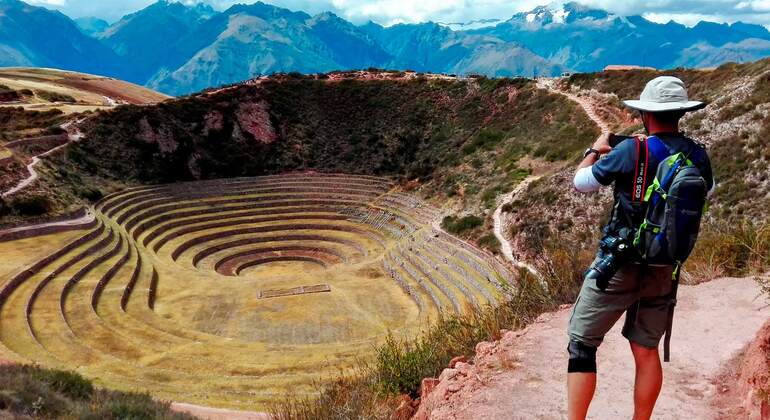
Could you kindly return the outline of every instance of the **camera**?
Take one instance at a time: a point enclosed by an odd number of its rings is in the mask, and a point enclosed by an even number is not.
[[[622,229],[620,235],[616,236],[609,235],[604,237],[600,243],[601,257],[593,263],[586,273],[585,279],[594,279],[598,288],[603,291],[607,289],[610,279],[613,277],[623,264],[629,261],[632,248],[632,243],[628,238],[626,229]]]

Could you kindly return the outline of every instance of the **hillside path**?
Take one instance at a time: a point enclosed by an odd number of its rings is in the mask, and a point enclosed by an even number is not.
[[[72,129],[77,122],[73,121],[70,121],[60,126],[64,129],[68,131],[68,142],[59,146],[53,148],[39,155],[34,156],[31,161],[26,167],[29,174],[26,178],[21,179],[15,186],[1,193],[0,197],[4,198],[15,194],[27,187],[37,180],[39,176],[35,168],[42,158],[66,147],[72,142],[80,141],[84,135],[77,129]]]
[[[493,213],[493,232],[495,236],[501,244],[501,251],[504,257],[517,268],[524,268],[537,277],[539,277],[539,274],[534,266],[518,259],[514,256],[512,244],[506,237],[504,232],[505,228],[502,218],[503,210],[504,205],[511,202],[519,193],[526,190],[531,183],[541,178],[543,176],[529,176],[515,187],[515,189],[509,193],[504,195],[499,199],[500,203]]]
[[[594,107],[594,105],[589,99],[578,96],[570,92],[558,89],[555,85],[555,79],[538,79],[537,84],[539,88],[548,90],[554,93],[562,95],[581,106],[591,120],[595,123],[602,133],[608,133],[612,131],[606,121],[599,117]]]
[[[498,206],[493,213],[493,231],[495,236],[501,244],[501,251],[504,257],[512,264],[516,267],[525,268],[533,274],[539,277],[537,270],[531,265],[516,258],[513,254],[513,248],[511,243],[505,235],[506,226],[503,220],[503,207],[514,199],[520,192],[525,191],[528,186],[533,182],[541,178],[543,176],[530,176],[518,185],[513,191],[500,197]],[[595,123],[602,133],[609,133],[611,130],[607,122],[600,118],[594,107],[594,104],[589,100],[559,89],[555,85],[555,79],[544,78],[537,81],[538,87],[564,96],[581,106],[591,120]]]
[[[566,418],[566,326],[571,312],[568,306],[558,311],[542,315],[537,321],[522,331],[506,332],[500,341],[493,343],[479,343],[474,365],[458,364],[457,369],[446,369],[441,376],[441,381],[420,406],[416,419],[551,419]],[[753,340],[757,332],[770,316],[768,302],[753,279],[723,278],[696,286],[681,286],[672,337],[672,362],[664,365],[664,386],[654,415],[655,419],[710,419],[719,417],[719,412],[711,403],[717,392],[716,379],[733,357]],[[589,413],[591,419],[632,418],[634,367],[628,343],[620,334],[622,319],[608,335],[598,353],[599,380],[595,398]]]
[[[171,410],[192,415],[200,419],[207,420],[270,420],[270,416],[265,413],[255,412],[239,411],[206,407],[183,403],[178,403],[176,402],[171,404]]]
[[[14,233],[32,230],[37,230],[50,227],[65,226],[75,226],[86,225],[92,222],[95,218],[95,213],[93,209],[89,207],[86,211],[85,215],[81,217],[73,219],[50,222],[40,224],[19,226],[2,230],[0,230],[0,237]]]

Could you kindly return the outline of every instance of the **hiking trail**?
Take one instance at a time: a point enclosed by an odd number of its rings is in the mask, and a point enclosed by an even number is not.
[[[501,251],[506,260],[507,260],[516,267],[526,269],[537,277],[541,277],[534,266],[516,258],[513,253],[513,247],[511,243],[506,237],[505,232],[506,228],[503,218],[503,207],[514,200],[519,194],[527,189],[531,183],[540,179],[542,175],[537,176],[530,176],[516,186],[514,190],[509,193],[504,195],[499,198],[499,204],[493,214],[493,231],[495,236],[501,244]],[[538,79],[537,84],[540,89],[545,89],[557,94],[561,94],[582,107],[590,119],[596,124],[603,134],[612,132],[607,122],[600,118],[594,107],[594,104],[589,100],[559,89],[555,85],[555,79],[543,79]]]
[[[565,306],[556,312],[544,314],[524,330],[505,332],[501,341],[478,343],[474,364],[458,363],[454,369],[444,369],[437,386],[424,398],[414,419],[547,419],[566,418],[566,349],[568,341],[566,330],[571,307]],[[672,339],[672,361],[664,364],[664,386],[654,413],[655,419],[700,419],[723,418],[723,408],[714,403],[716,398],[725,391],[717,381],[726,366],[730,366],[736,354],[753,341],[758,331],[770,316],[770,306],[755,280],[748,278],[723,278],[695,286],[684,286],[680,288]],[[606,338],[597,355],[599,375],[596,396],[589,412],[589,419],[632,418],[634,370],[633,361],[627,341],[620,333],[623,322],[618,322]]]
[[[538,79],[537,84],[539,88],[551,91],[551,92],[562,95],[581,106],[589,117],[599,128],[603,134],[610,133],[611,130],[607,122],[600,118],[592,102],[588,99],[560,89],[555,86],[556,79]]]
[[[540,275],[536,268],[532,265],[520,260],[513,255],[513,248],[510,241],[506,238],[504,233],[505,227],[502,219],[503,209],[504,205],[511,202],[520,193],[528,188],[530,184],[543,176],[529,176],[516,186],[514,190],[507,194],[503,195],[500,199],[500,203],[493,213],[493,232],[495,236],[501,244],[501,252],[506,259],[517,268],[523,268],[527,270],[539,279]]]
[[[70,121],[59,126],[68,132],[68,142],[53,148],[41,154],[32,157],[31,162],[26,167],[29,174],[26,178],[21,179],[15,186],[1,193],[0,197],[4,198],[13,195],[27,187],[36,181],[39,176],[35,168],[41,160],[41,158],[49,155],[68,146],[72,142],[80,141],[83,137],[83,134],[74,125],[81,121]]]

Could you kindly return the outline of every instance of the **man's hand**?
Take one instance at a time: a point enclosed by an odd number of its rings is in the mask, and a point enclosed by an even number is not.
[[[604,133],[593,143],[592,148],[598,151],[602,156],[609,153],[612,149],[609,142],[611,134],[609,133]]]

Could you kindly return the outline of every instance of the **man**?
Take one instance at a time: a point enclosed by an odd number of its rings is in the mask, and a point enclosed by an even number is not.
[[[606,285],[597,286],[597,281],[589,276],[585,279],[569,323],[568,411],[570,419],[585,419],[596,385],[596,352],[604,337],[622,315],[626,313],[623,334],[629,341],[636,368],[634,400],[634,420],[650,419],[662,385],[662,370],[658,349],[659,343],[667,328],[672,301],[672,279],[673,267],[640,265],[639,258],[623,263]],[[610,144],[611,134],[603,134],[586,152],[573,181],[578,192],[589,193],[614,183],[615,205],[608,224],[604,228],[605,235],[617,237],[639,226],[644,218],[645,206],[634,192],[638,183],[637,177],[641,141],[634,138],[626,139],[612,148]],[[677,78],[663,76],[650,81],[638,101],[624,101],[625,105],[640,112],[648,138],[657,137],[670,154],[684,151],[698,168],[711,190],[714,184],[709,160],[704,148],[679,132],[679,121],[687,112],[705,107],[702,102],[690,101],[684,83]],[[654,179],[659,161],[650,155],[644,185],[650,185]],[[594,264],[604,256],[600,249]]]

